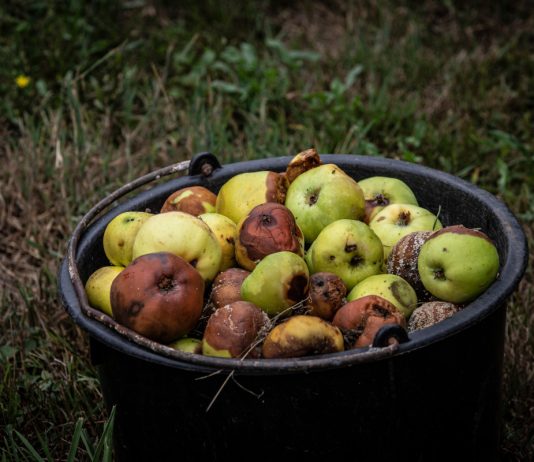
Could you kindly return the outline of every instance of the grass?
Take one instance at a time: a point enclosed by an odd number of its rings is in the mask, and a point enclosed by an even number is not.
[[[22,2],[8,0],[0,6],[0,59],[4,64],[0,70],[0,254],[0,460],[101,460],[105,451],[95,455],[97,445],[111,432],[95,372],[89,361],[87,339],[58,304],[55,277],[72,228],[91,205],[128,180],[208,149],[224,162],[291,154],[313,145],[321,152],[342,152],[393,157],[438,168],[473,182],[502,198],[519,218],[531,244],[534,236],[533,32],[534,15],[526,2],[470,7],[454,2],[261,2],[191,2],[141,1],[130,2],[29,0]],[[532,426],[534,363],[533,323],[534,279],[531,267],[509,302],[505,360],[502,459],[510,462],[534,458],[534,432]],[[22,74],[31,78],[27,87],[18,86],[15,79]]]

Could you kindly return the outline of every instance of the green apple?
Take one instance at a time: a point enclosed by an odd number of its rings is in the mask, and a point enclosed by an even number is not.
[[[485,291],[496,278],[499,267],[499,257],[496,247],[485,233],[458,225],[444,228],[431,235],[421,248],[418,259],[418,270],[424,286],[433,295],[442,300],[454,303],[464,303],[472,300]]]
[[[297,176],[288,189],[285,204],[292,212],[305,237],[305,241],[309,244],[314,241],[324,227],[337,220],[344,219],[360,220],[364,217],[365,209],[365,203],[363,192],[356,181],[349,176],[340,168],[333,164],[324,164],[311,169]]]
[[[214,213],[207,213],[197,216],[209,226],[217,239],[221,247],[222,253],[221,265],[218,271],[224,271],[236,265],[235,252],[235,244],[237,236],[237,228],[235,223],[230,219],[222,214]]]
[[[347,297],[347,301],[352,301],[368,295],[377,295],[391,302],[407,319],[415,309],[417,304],[417,297],[415,292],[409,283],[399,276],[388,274],[379,274],[370,276],[359,283],[350,291]]]
[[[201,275],[205,281],[211,281],[218,272],[221,265],[222,255],[222,249],[215,235],[204,221],[187,213],[176,211],[172,211],[154,215],[145,221],[139,230],[134,242],[132,254],[134,259],[145,254],[160,252],[169,252],[181,257],[193,266]]]
[[[188,337],[184,337],[168,345],[171,348],[187,353],[202,354],[202,341],[199,339]]]
[[[303,258],[292,252],[282,251],[265,256],[257,265],[251,273],[243,282],[241,288],[241,295],[243,300],[251,302],[265,311],[268,315],[275,315],[303,300],[306,296],[309,284],[309,270]]]
[[[369,223],[375,215],[381,211],[386,206],[390,204],[407,204],[418,205],[418,202],[412,190],[406,183],[399,179],[391,177],[375,176],[358,181],[359,186],[362,188],[365,200],[365,222]]]
[[[89,304],[93,307],[99,309],[112,317],[113,316],[112,311],[110,297],[111,287],[112,283],[116,276],[124,270],[124,267],[120,266],[104,266],[92,273],[86,282],[85,289]]]
[[[270,171],[258,171],[256,172],[246,172],[236,175],[223,184],[217,195],[216,206],[216,212],[226,216],[232,220],[236,224],[252,210],[255,206],[268,202],[273,202],[284,203],[287,186],[287,181],[284,175]]]
[[[434,231],[442,228],[442,225],[437,216],[426,209],[415,205],[407,204],[390,204],[377,214],[374,217],[369,224],[370,228],[378,235],[384,247],[384,258],[386,261],[394,245],[403,237],[415,231]]]
[[[341,278],[349,290],[362,280],[371,275],[380,273],[383,261],[383,246],[377,235],[363,222],[354,220],[342,219],[329,224],[321,231],[308,250],[306,260],[310,264],[310,273],[325,272],[333,273]]]
[[[103,238],[103,244],[105,253],[110,262],[115,266],[127,266],[132,260],[132,249],[135,238],[139,229],[145,221],[154,214],[136,211],[128,211],[118,215],[110,221],[106,227]]]

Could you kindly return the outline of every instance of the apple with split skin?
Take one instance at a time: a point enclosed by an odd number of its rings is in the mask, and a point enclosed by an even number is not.
[[[288,189],[285,204],[291,211],[295,217],[297,223],[304,235],[306,243],[311,244],[317,237],[324,227],[337,220],[342,219],[360,220],[364,217],[365,209],[365,203],[363,193],[357,182],[348,175],[339,167],[333,164],[323,164],[301,174],[291,183]]]
[[[386,206],[390,204],[405,204],[418,205],[418,202],[412,190],[406,183],[399,179],[391,177],[375,176],[358,181],[359,185],[363,191],[365,200],[365,217],[364,221],[368,223]]]
[[[499,256],[495,245],[485,233],[459,225],[444,228],[432,234],[421,248],[418,259],[418,270],[424,287],[433,295],[442,300],[454,303],[463,303],[471,301],[487,289],[496,278],[499,268]]]

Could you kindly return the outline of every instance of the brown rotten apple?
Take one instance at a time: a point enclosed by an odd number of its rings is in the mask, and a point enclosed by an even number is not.
[[[210,317],[205,328],[202,343],[202,350],[203,354],[209,356],[237,358],[245,354],[249,357],[255,357],[259,356],[259,352],[255,352],[254,343],[260,337],[261,331],[269,329],[270,323],[267,314],[253,304],[245,301],[237,301],[216,310]]]
[[[258,262],[268,255],[282,251],[289,251],[303,257],[304,253],[304,241],[303,236],[290,210],[283,205],[273,202],[268,202],[254,207],[247,216],[238,225],[238,237],[235,244],[236,258],[240,266],[250,271],[254,269]]]
[[[203,307],[204,281],[196,269],[182,258],[167,252],[144,254],[137,258],[115,278],[111,287],[111,304],[114,318],[121,324],[148,338],[161,343],[169,343],[189,333],[196,325],[200,317]]]
[[[206,188],[201,186],[190,186],[176,191],[169,196],[164,203],[161,209],[161,213],[172,211],[181,211],[196,216],[206,213],[215,212],[215,207],[217,196],[212,192]]]
[[[276,326],[269,332],[263,344],[262,351],[263,358],[288,358],[331,353],[343,351],[343,336],[340,330],[328,322],[316,316],[304,315],[294,315]]]
[[[322,164],[322,162],[318,153],[315,148],[311,148],[301,152],[294,156],[287,166],[285,174],[288,183],[292,183],[299,175],[305,172]]]
[[[250,273],[249,271],[239,268],[231,268],[219,273],[214,280],[211,293],[211,301],[216,309],[237,301],[242,300],[241,293],[241,287],[245,279]]]
[[[332,321],[333,325],[341,329],[347,342],[353,348],[359,348],[371,345],[376,334],[381,327],[387,324],[397,324],[405,327],[406,323],[404,316],[400,313],[394,305],[387,300],[379,296],[373,295],[368,295],[350,302],[346,304],[338,310]]]
[[[401,277],[409,283],[414,289],[417,295],[418,301],[427,301],[433,297],[425,288],[421,280],[417,265],[419,253],[422,246],[426,241],[432,235],[433,231],[415,231],[401,238],[393,247],[387,261],[387,272]]]
[[[311,275],[307,302],[307,306],[310,315],[313,315],[329,321],[333,318],[338,309],[344,304],[347,289],[342,279],[334,273],[324,272],[319,272]]]

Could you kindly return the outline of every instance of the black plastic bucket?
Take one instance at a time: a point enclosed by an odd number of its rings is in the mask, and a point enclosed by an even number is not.
[[[166,197],[175,190],[190,185],[203,185],[216,192],[225,181],[240,172],[262,170],[283,171],[291,157],[280,157],[221,166],[211,154],[201,154],[191,161],[188,175],[153,187],[122,203],[92,223],[93,216],[123,193],[119,192],[98,205],[79,224],[71,240],[67,256],[60,271],[59,286],[62,301],[74,321],[90,334],[92,360],[98,367],[103,394],[108,407],[116,405],[114,441],[117,461],[147,460],[261,460],[276,458],[358,460],[410,459],[416,461],[449,460],[498,460],[501,388],[506,302],[525,271],[527,260],[526,238],[513,215],[498,198],[456,177],[426,167],[388,159],[350,155],[322,155],[323,162],[335,163],[357,180],[376,175],[393,176],[404,180],[413,190],[421,205],[439,214],[444,225],[457,224],[480,228],[496,242],[501,262],[500,275],[490,288],[462,311],[435,326],[413,333],[400,344],[312,357],[271,360],[246,360],[213,358],[177,352],[134,335],[88,307],[82,285],[93,271],[107,263],[101,243],[106,223],[124,210],[158,210]],[[150,179],[178,171],[187,164],[180,164],[155,173]],[[148,181],[146,177],[126,189]]]

